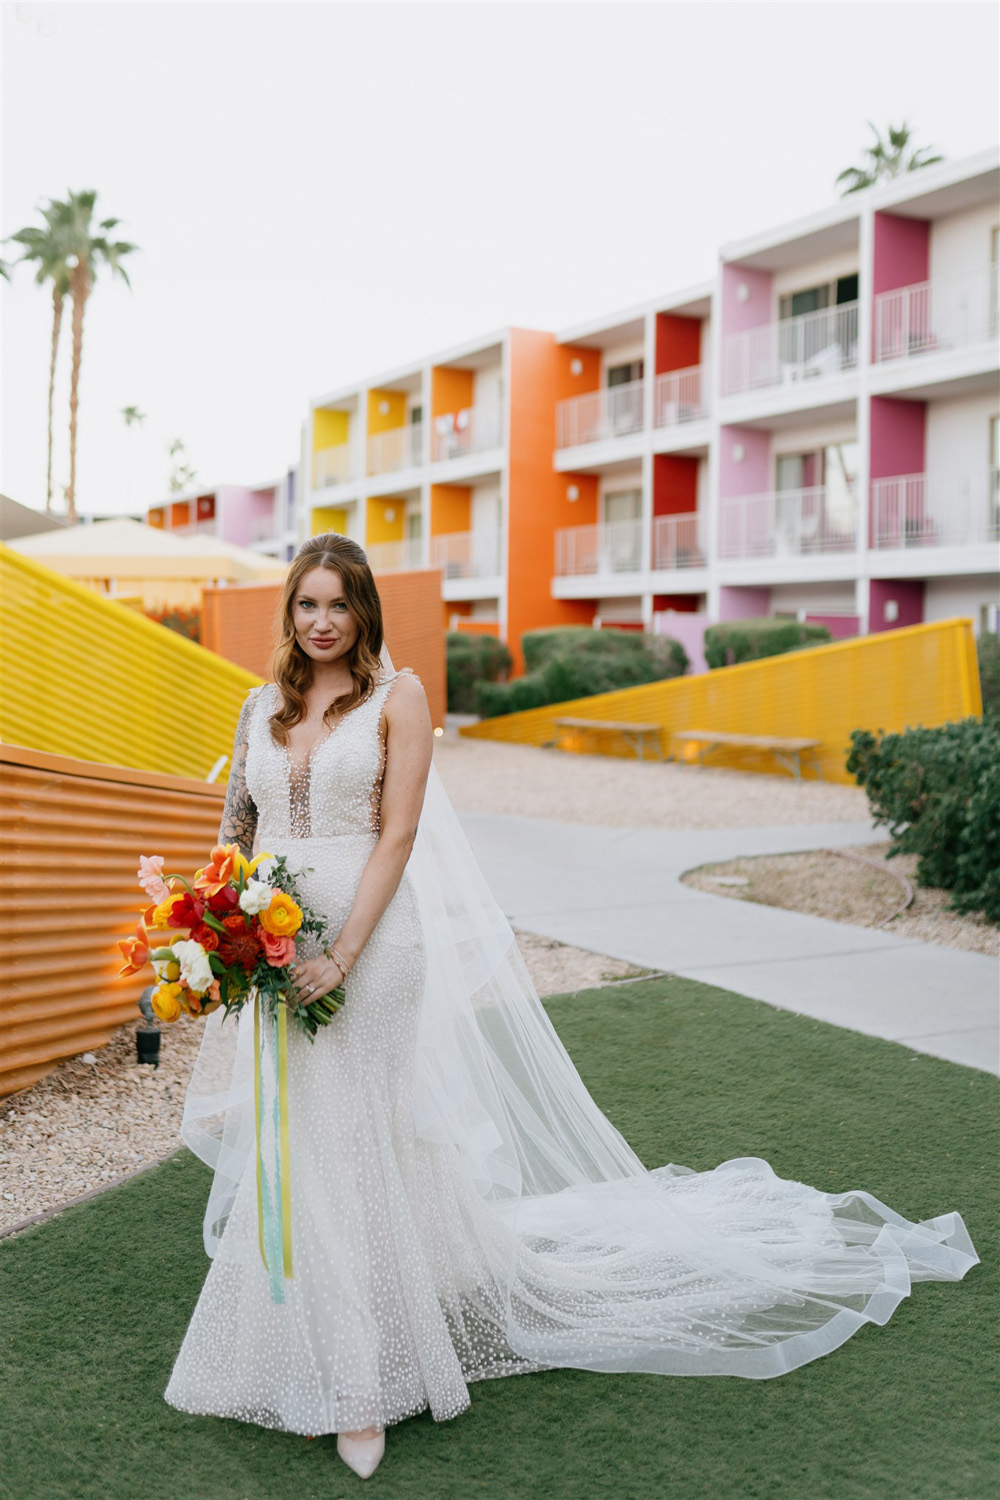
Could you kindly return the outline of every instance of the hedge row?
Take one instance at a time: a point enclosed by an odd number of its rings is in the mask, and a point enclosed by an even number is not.
[[[609,629],[596,630],[586,627],[559,627],[525,633],[521,638],[527,673],[512,682],[482,681],[476,690],[476,711],[487,718],[683,675],[688,666],[688,658],[681,644],[671,638],[647,633]]]
[[[833,639],[827,626],[780,619],[763,618],[717,624],[706,629],[704,637],[705,658],[709,668],[715,669],[828,643]]]

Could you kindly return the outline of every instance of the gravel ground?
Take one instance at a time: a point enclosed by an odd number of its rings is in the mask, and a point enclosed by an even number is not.
[[[895,935],[993,956],[1000,954],[1000,931],[983,917],[959,914],[949,907],[949,892],[916,885],[917,856],[899,855],[890,860],[882,846],[861,845],[842,851],[868,861],[875,869],[828,851],[738,859],[700,868],[685,875],[685,883],[710,893],[782,908],[868,928],[880,928]],[[897,876],[906,877],[913,891],[913,902],[905,911],[898,911],[907,895]]]
[[[869,815],[866,793],[857,787],[814,781],[797,782],[791,775],[770,775],[664,762],[644,762],[594,755],[581,755],[495,741],[465,739],[450,728],[435,744],[434,762],[454,805],[462,811],[507,814],[617,827],[698,828],[785,826],[804,823],[865,821]]]

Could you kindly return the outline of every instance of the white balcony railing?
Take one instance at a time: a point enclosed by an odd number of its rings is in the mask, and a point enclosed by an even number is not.
[[[439,462],[482,452],[498,447],[502,441],[502,410],[498,402],[463,409],[453,413],[444,414],[435,418],[432,436],[432,459]]]
[[[641,564],[643,523],[640,519],[610,523],[579,526],[556,530],[555,572],[557,576],[576,576],[639,571]]]
[[[350,445],[346,443],[318,451],[313,455],[313,487],[317,488],[345,482],[353,477]]]
[[[368,472],[373,475],[391,472],[420,465],[423,457],[423,423],[415,422],[370,436],[367,445],[367,456]]]
[[[963,476],[915,474],[881,479],[873,482],[871,488],[872,506],[871,525],[872,547],[876,549],[996,544],[1000,537],[1000,471],[994,468]]]
[[[501,540],[499,531],[478,530],[469,532],[444,534],[431,539],[431,566],[442,570],[444,580],[460,579],[490,578],[500,576]]]
[[[644,380],[610,387],[561,401],[557,405],[557,448],[564,448],[625,436],[641,431],[644,424]]]
[[[653,523],[653,569],[658,570],[667,570],[704,567],[706,563],[704,549],[700,541],[701,519],[698,512],[656,517]]]
[[[401,539],[369,544],[365,550],[372,572],[392,572],[422,567],[423,546],[420,538],[405,538]]]
[[[880,362],[935,351],[965,347],[995,340],[998,329],[998,279],[1000,268],[994,264],[961,276],[912,285],[877,295],[874,306],[874,331],[875,361]]]
[[[727,396],[786,383],[827,377],[856,366],[858,335],[858,303],[853,302],[787,319],[727,336],[722,341],[722,394]]]
[[[704,379],[703,367],[697,366],[662,374],[656,377],[654,389],[654,426],[659,428],[672,426],[696,420],[707,416],[707,383]]]
[[[720,557],[724,559],[746,559],[809,555],[854,550],[857,532],[857,506],[853,497],[829,493],[824,486],[745,496],[723,498],[720,502]]]
[[[273,513],[252,516],[249,521],[248,534],[250,543],[280,541],[282,528],[279,520]]]

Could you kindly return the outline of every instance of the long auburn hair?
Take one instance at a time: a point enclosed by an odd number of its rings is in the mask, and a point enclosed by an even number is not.
[[[283,745],[288,745],[288,729],[307,716],[305,693],[311,684],[313,673],[312,662],[301,649],[296,639],[292,611],[302,577],[317,566],[335,570],[341,577],[344,598],[359,622],[359,634],[347,660],[353,680],[352,690],[335,698],[324,711],[324,723],[353,708],[370,692],[380,665],[380,654],[383,643],[383,621],[381,603],[367,558],[361,546],[348,537],[332,531],[308,539],[298,550],[286,575],[277,622],[279,638],[272,658],[271,673],[283,703],[268,720],[274,738]]]

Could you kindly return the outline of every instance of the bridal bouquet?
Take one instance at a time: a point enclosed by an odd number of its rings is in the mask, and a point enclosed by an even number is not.
[[[153,903],[143,910],[134,936],[117,943],[125,960],[118,978],[139,972],[149,963],[159,982],[150,1000],[155,1014],[164,1023],[176,1022],[181,1013],[204,1017],[221,1006],[229,1013],[240,1010],[254,989],[269,1014],[276,1015],[279,1004],[314,1039],[320,1025],[326,1025],[345,1002],[342,986],[305,1004],[297,998],[291,985],[296,933],[324,934],[323,923],[299,898],[285,859],[262,853],[249,862],[234,843],[213,848],[208,866],[197,871],[191,882],[179,875],[163,877],[163,856],[140,857],[139,882]],[[274,862],[263,879],[254,875],[259,863],[269,859]]]

